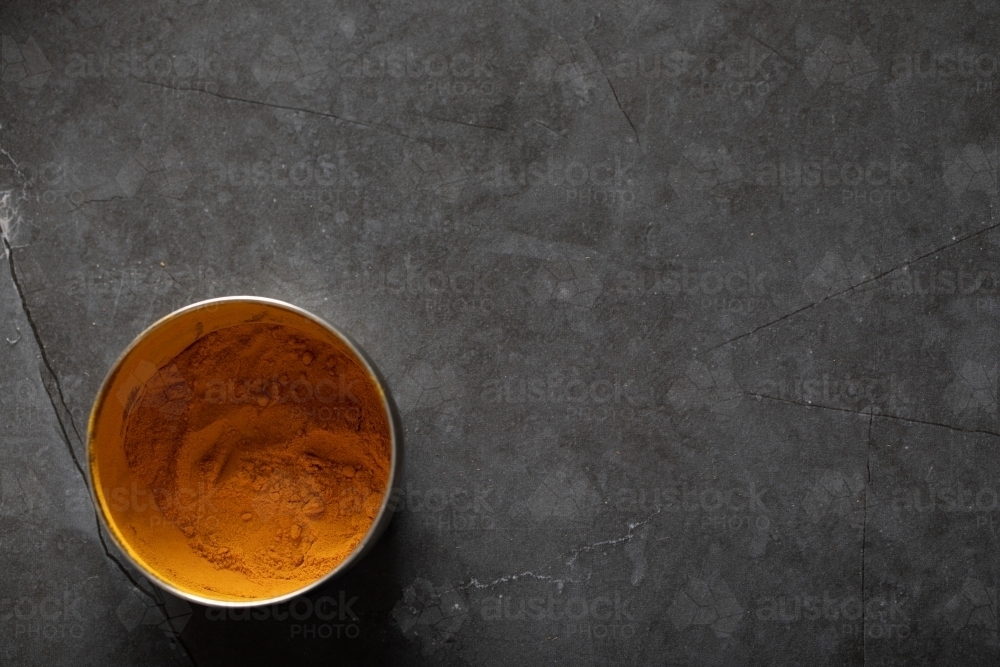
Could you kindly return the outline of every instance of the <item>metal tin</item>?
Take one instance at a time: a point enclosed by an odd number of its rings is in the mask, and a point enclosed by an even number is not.
[[[252,607],[284,602],[326,583],[346,571],[372,549],[390,521],[401,489],[403,448],[401,419],[384,379],[366,353],[348,336],[316,315],[293,305],[269,298],[249,296],[230,296],[201,301],[170,313],[139,334],[114,363],[99,390],[90,415],[87,440],[88,480],[92,498],[103,525],[118,548],[131,564],[162,588],[179,597],[198,604],[220,607]],[[235,325],[253,322],[282,324],[328,334],[342,342],[365,368],[382,397],[390,430],[391,458],[387,489],[378,512],[366,535],[348,557],[323,577],[294,591],[270,598],[249,600],[214,599],[185,590],[167,579],[146,563],[130,545],[116,524],[103,493],[96,454],[95,439],[117,425],[119,433],[127,415],[124,398],[145,382],[135,374],[140,365],[160,367],[206,334]],[[118,437],[118,446],[125,440]]]

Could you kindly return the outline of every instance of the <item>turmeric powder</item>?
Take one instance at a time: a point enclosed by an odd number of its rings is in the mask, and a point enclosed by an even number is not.
[[[368,532],[381,507],[389,479],[391,451],[390,426],[379,387],[349,348],[338,341],[323,340],[283,325],[252,323],[233,326],[204,335],[150,376],[125,421],[124,451],[128,469],[113,476],[131,480],[131,489],[117,488],[111,493],[111,508],[131,547],[146,564],[179,587],[210,598],[243,601],[268,599],[297,590],[319,579],[347,558]]]

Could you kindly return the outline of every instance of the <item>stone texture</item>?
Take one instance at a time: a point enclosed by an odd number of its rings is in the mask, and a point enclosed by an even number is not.
[[[996,229],[1000,12],[995,3],[635,2],[616,3],[222,3],[211,0],[68,3],[7,2],[0,11],[0,407],[0,662],[7,664],[458,664],[687,665],[995,664],[1000,657],[997,599],[1000,490],[997,480],[1000,235]],[[397,395],[407,432],[406,495],[378,549],[351,573],[287,607],[224,615],[164,595],[133,571],[98,528],[82,470],[86,416],[104,374],[133,337],[157,318],[198,299],[251,293],[293,302],[344,328],[372,355]]]

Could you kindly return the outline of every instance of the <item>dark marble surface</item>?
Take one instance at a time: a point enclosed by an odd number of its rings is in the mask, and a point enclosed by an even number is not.
[[[1000,232],[996,231],[1000,9],[996,2],[670,2],[341,3],[192,0],[72,3],[56,0],[1,5],[0,220],[4,242],[0,300],[0,663],[15,665],[318,664],[997,665],[1000,489],[997,479]],[[139,331],[169,311],[206,297],[255,293],[308,308],[351,333],[381,366],[402,410],[408,453],[405,502],[376,551],[346,577],[262,619],[218,614],[163,595],[129,567],[97,525],[82,471],[86,415],[110,363]],[[324,595],[338,601],[339,615],[321,618],[312,606]]]

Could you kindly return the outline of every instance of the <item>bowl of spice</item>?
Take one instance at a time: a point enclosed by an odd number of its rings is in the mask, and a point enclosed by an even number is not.
[[[137,568],[165,589],[187,600],[211,606],[250,606],[283,602],[339,575],[370,551],[390,520],[402,477],[402,431],[397,411],[384,382],[370,359],[349,337],[310,312],[280,301],[257,297],[225,297],[192,304],[163,318],[141,333],[115,362],[99,391],[90,416],[87,447],[90,487],[100,518],[119,548]]]

